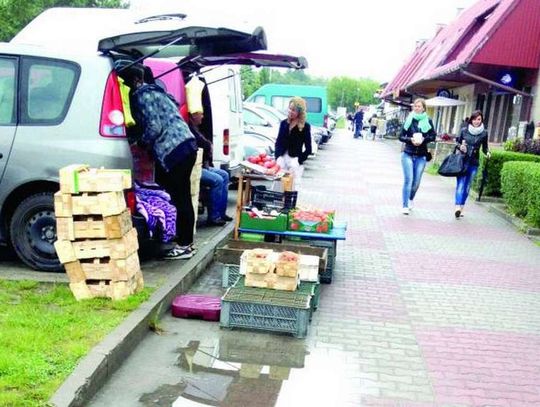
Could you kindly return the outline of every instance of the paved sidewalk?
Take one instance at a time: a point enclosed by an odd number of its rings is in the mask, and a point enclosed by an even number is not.
[[[349,131],[336,134],[308,166],[299,202],[322,208],[336,208],[339,219],[348,221],[347,241],[339,243],[336,269],[332,285],[323,285],[319,309],[315,313],[305,342],[282,336],[242,331],[221,330],[216,323],[177,319],[167,316],[163,320],[164,336],[149,335],[89,406],[135,406],[140,405],[191,406],[191,400],[208,400],[223,406],[300,406],[540,406],[540,249],[507,223],[471,200],[466,207],[464,217],[456,221],[453,212],[453,184],[451,180],[425,174],[411,216],[402,215],[400,204],[402,176],[398,149],[394,141],[353,140]],[[215,269],[201,277],[191,291],[221,294],[220,277]],[[278,379],[272,376],[272,366],[283,366],[274,344],[289,357],[290,372]],[[263,371],[246,373],[246,368],[269,364],[270,372]],[[233,361],[225,351],[235,346],[238,351]],[[253,349],[259,353],[259,363],[254,362]]]

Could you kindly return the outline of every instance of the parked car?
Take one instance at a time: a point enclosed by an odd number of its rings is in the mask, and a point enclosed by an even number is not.
[[[228,52],[243,52],[266,48],[264,31],[259,28],[252,33],[229,29],[189,25],[189,17],[176,22],[173,30],[149,31],[144,22],[120,27],[119,20],[110,16],[124,16],[129,10],[83,9],[49,9],[40,15],[9,43],[0,44],[0,94],[2,99],[0,113],[0,242],[10,244],[23,262],[36,269],[49,271],[61,269],[53,244],[56,239],[56,223],[54,214],[53,195],[59,188],[59,169],[72,163],[83,163],[96,167],[133,169],[132,155],[126,137],[123,107],[115,65],[115,58],[138,58],[160,49],[165,51],[164,56],[208,55],[211,51]],[[123,27],[130,33],[103,37],[96,36],[92,29],[103,30],[105,26],[118,31]],[[134,214],[135,201],[132,193],[127,202]],[[58,24],[71,24],[73,31],[60,29]],[[135,216],[135,224],[144,226],[143,218]],[[90,30],[84,38],[83,26]],[[80,44],[69,42],[81,37]]]
[[[263,134],[267,137],[273,139],[275,143],[278,134],[280,122],[287,117],[284,113],[270,106],[257,103],[244,102],[244,113],[243,111],[244,125],[245,129]],[[318,146],[321,141],[321,128],[312,125],[311,128],[312,144],[313,156],[318,152]]]
[[[248,131],[246,131],[243,136],[244,158],[245,159],[250,156],[256,155],[261,153],[265,153],[270,156],[274,156],[275,141],[274,141],[259,133]]]

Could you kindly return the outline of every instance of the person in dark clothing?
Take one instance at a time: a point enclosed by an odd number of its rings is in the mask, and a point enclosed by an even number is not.
[[[491,155],[488,148],[488,134],[483,124],[483,115],[481,111],[476,111],[472,113],[467,126],[462,128],[459,135],[456,139],[457,147],[463,153],[467,155],[467,169],[465,174],[457,177],[457,181],[455,195],[455,216],[458,220],[463,214],[463,209],[469,193],[472,182],[476,175],[479,164],[479,151],[481,147],[483,152],[489,159]]]
[[[362,138],[362,134],[361,132],[363,128],[363,118],[364,114],[362,109],[361,108],[359,106],[354,116],[354,138]]]
[[[408,215],[413,207],[413,201],[418,190],[426,163],[427,145],[436,139],[436,134],[433,123],[426,113],[426,105],[424,99],[416,99],[413,104],[413,111],[406,119],[399,138],[404,144],[401,160],[404,177],[404,182],[402,190],[402,210],[403,214]]]
[[[186,259],[193,256],[194,211],[191,198],[190,183],[190,176],[196,160],[197,144],[195,139],[188,126],[179,114],[178,107],[172,96],[168,95],[162,88],[154,84],[145,84],[144,79],[144,68],[140,65],[135,65],[121,71],[120,75],[131,89],[130,96],[131,111],[140,131],[132,135],[130,140],[138,143],[151,152],[156,163],[156,180],[169,194],[177,210],[176,231],[176,245],[164,255],[164,259]]]
[[[228,221],[233,220],[226,213],[228,198],[229,175],[226,171],[219,168],[213,168],[212,155],[213,146],[210,140],[206,138],[200,129],[201,124],[204,116],[202,111],[197,111],[189,114],[189,128],[196,138],[198,147],[203,149],[203,165],[200,182],[202,186],[206,186],[210,188],[210,199],[208,211],[207,224],[213,226],[222,226]]]
[[[290,172],[293,178],[293,186],[296,190],[300,186],[303,169],[303,164],[312,152],[311,135],[311,126],[306,120],[306,102],[301,97],[294,97],[289,101],[288,117],[281,122],[275,145],[275,155],[277,164],[284,170]]]

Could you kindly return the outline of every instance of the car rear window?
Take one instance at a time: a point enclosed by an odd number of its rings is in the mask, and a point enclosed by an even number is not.
[[[61,123],[67,114],[80,73],[79,65],[71,62],[38,58],[23,58],[22,67],[22,85],[23,91],[21,96],[22,100],[21,119],[22,124],[55,125]]]

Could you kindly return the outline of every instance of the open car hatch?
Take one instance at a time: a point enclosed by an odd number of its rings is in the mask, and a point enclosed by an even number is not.
[[[190,56],[217,56],[225,54],[233,54],[267,49],[266,35],[262,27],[258,27],[251,33],[225,28],[216,28],[200,26],[190,26],[174,30],[127,33],[101,39],[98,44],[98,51],[105,53],[114,53],[139,57],[154,55],[160,58]]]

